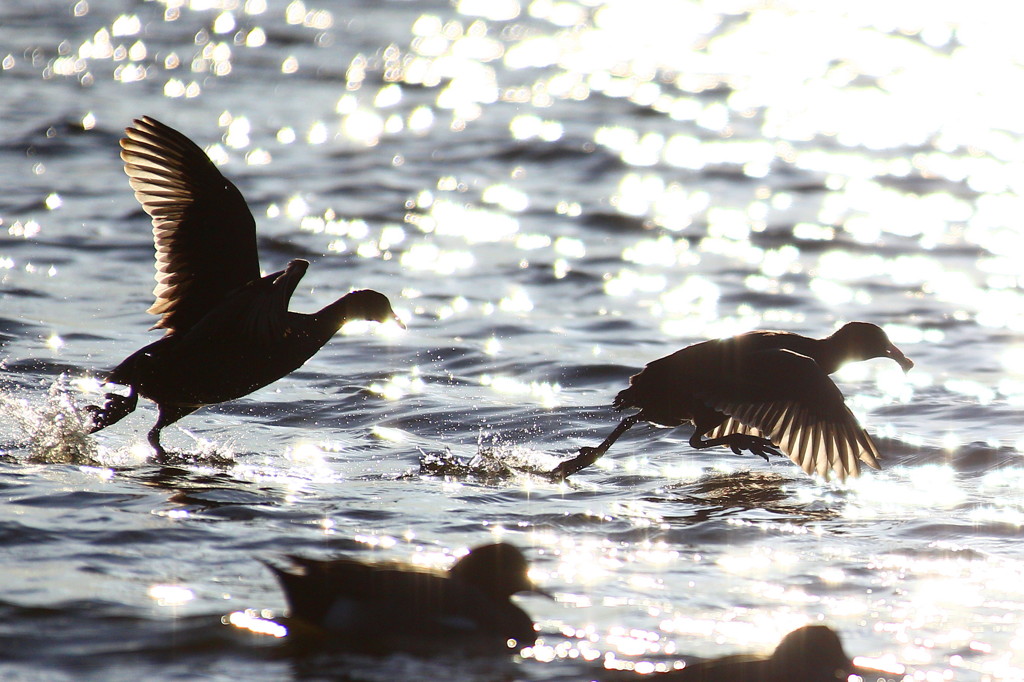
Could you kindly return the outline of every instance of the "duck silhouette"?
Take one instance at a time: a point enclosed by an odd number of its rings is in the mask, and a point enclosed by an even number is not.
[[[888,672],[856,666],[845,652],[838,634],[826,625],[814,625],[799,628],[789,633],[783,638],[770,656],[737,654],[690,664],[681,669],[659,674],[647,675],[611,672],[598,678],[603,682],[623,682],[642,678],[656,682],[844,682],[852,674],[859,674],[865,679],[878,680],[889,679]]]
[[[509,599],[515,593],[533,593],[551,597],[528,578],[528,562],[518,548],[505,542],[475,547],[444,573],[396,563],[364,563],[350,559],[318,560],[289,555],[290,570],[267,563],[282,586],[289,608],[289,616],[281,619],[295,636],[335,650],[380,654],[402,652],[429,654],[452,650],[475,654],[512,654],[535,643],[536,633],[531,617]]]
[[[625,431],[642,420],[669,428],[692,422],[694,431],[688,443],[696,450],[726,445],[737,455],[746,450],[767,460],[769,454],[785,454],[809,474],[817,473],[827,480],[831,471],[841,480],[860,474],[860,461],[875,469],[880,468],[878,448],[845,404],[843,396],[829,376],[847,362],[881,357],[892,359],[906,372],[914,366],[877,325],[852,321],[822,340],[786,332],[754,331],[729,338],[701,342],[649,363],[613,401],[616,409],[639,408],[639,412],[626,417],[599,446],[582,448],[576,457],[562,462],[551,473],[561,480],[596,462]]]
[[[161,316],[153,328],[166,330],[163,337],[132,354],[106,375],[106,382],[129,387],[128,395],[107,392],[103,406],[88,406],[94,432],[118,422],[137,407],[139,394],[157,403],[159,410],[158,420],[147,436],[159,459],[167,455],[160,442],[161,430],[203,406],[240,398],[292,372],[314,355],[348,320],[399,321],[385,295],[372,290],[352,291],[312,315],[288,311],[289,301],[309,262],[292,259],[283,270],[261,277],[254,219],[242,195],[199,147],[181,133],[148,116],[135,120],[121,141],[121,156],[134,194],[152,220],[156,254],[155,302],[147,312]]]

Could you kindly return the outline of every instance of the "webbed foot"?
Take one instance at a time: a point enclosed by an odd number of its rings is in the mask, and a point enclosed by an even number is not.
[[[94,405],[85,406],[84,410],[90,415],[92,423],[89,432],[93,433],[119,421],[136,409],[138,402],[138,395],[134,389],[126,396],[115,393],[107,393],[102,407]]]
[[[593,447],[585,446],[580,449],[579,453],[576,457],[562,462],[549,473],[554,479],[560,481],[592,464],[605,453],[600,447]]]
[[[743,455],[742,451],[746,450],[755,455],[762,457],[766,462],[769,461],[769,455],[780,456],[784,456],[770,440],[761,437],[744,434],[733,434],[728,437],[727,444],[735,455]]]

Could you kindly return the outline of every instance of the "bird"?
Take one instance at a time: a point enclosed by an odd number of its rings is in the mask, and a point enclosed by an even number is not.
[[[554,598],[529,579],[527,559],[515,545],[501,542],[475,547],[445,573],[391,562],[365,563],[347,558],[322,560],[286,555],[291,564],[287,569],[264,562],[274,573],[286,597],[290,615],[281,619],[291,633],[320,647],[346,651],[383,654],[397,652],[430,654],[440,651],[459,651],[476,654],[513,654],[536,642],[536,631],[529,615],[510,600],[511,595],[523,592]]]
[[[156,256],[155,301],[147,312],[161,316],[152,329],[165,329],[163,337],[132,354],[104,376],[106,383],[129,387],[129,394],[107,393],[102,406],[88,405],[92,433],[118,422],[135,409],[140,395],[154,401],[159,409],[158,420],[147,437],[159,460],[168,456],[160,441],[161,430],[203,406],[240,398],[283,377],[303,365],[349,320],[394,321],[404,328],[385,295],[373,290],[354,290],[311,315],[288,311],[289,300],[309,265],[306,260],[294,259],[282,270],[262,277],[257,250],[255,221],[240,191],[222,174],[206,154],[185,135],[151,117],[135,119],[120,142],[122,160],[135,196],[152,220]]]
[[[849,322],[824,339],[815,339],[789,332],[753,331],[724,339],[713,339],[695,344],[651,362],[629,379],[629,386],[617,394],[612,406],[619,410],[636,408],[640,411],[626,417],[599,446],[581,448],[577,456],[559,463],[549,474],[560,481],[596,462],[627,429],[642,421],[670,428],[691,422],[695,428],[688,442],[695,450],[727,445],[736,455],[745,450],[764,458],[784,453],[810,475],[817,473],[827,481],[831,471],[841,480],[860,474],[860,461],[878,470],[880,454],[875,444],[846,405],[842,394],[829,376],[845,363],[875,358],[891,358],[907,373],[915,364],[896,347],[881,328],[868,322]]]
[[[680,669],[653,675],[644,675],[642,678],[664,682],[843,682],[852,674],[861,674],[867,679],[884,678],[886,672],[855,666],[844,650],[838,634],[828,626],[813,625],[801,627],[787,634],[769,657],[741,654],[689,664]],[[627,675],[612,673],[601,677],[602,682],[623,682]],[[634,673],[629,679],[636,679],[641,676]]]

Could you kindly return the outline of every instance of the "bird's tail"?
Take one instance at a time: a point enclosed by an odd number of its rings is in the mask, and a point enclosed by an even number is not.
[[[115,393],[106,393],[103,406],[90,405],[83,408],[91,415],[92,423],[89,433],[96,432],[121,420],[136,408],[138,401],[138,394],[133,386],[131,387],[129,395],[125,396]]]
[[[319,625],[327,614],[332,605],[323,570],[318,570],[318,565],[322,563],[292,555],[286,555],[298,572],[282,568],[268,561],[261,560],[274,574],[284,593],[288,606],[291,619],[297,619],[312,625]]]

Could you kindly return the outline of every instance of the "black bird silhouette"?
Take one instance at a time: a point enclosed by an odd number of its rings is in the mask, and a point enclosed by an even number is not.
[[[104,406],[87,406],[92,416],[93,432],[114,424],[136,408],[139,394],[157,403],[160,416],[147,437],[160,459],[167,455],[160,443],[160,430],[203,406],[242,397],[285,376],[308,361],[348,320],[399,321],[385,295],[371,290],[352,291],[313,315],[287,311],[290,298],[309,263],[293,259],[284,270],[261,277],[256,243],[255,222],[242,195],[197,145],[180,133],[148,116],[135,120],[120,143],[126,172],[136,197],[152,220],[156,252],[156,300],[147,312],[162,316],[153,327],[167,330],[163,337],[126,358],[106,376],[106,382],[128,386],[129,394],[106,393]]]
[[[787,634],[780,642],[771,656],[767,657],[742,654],[733,655],[688,665],[681,669],[661,674],[643,675],[643,679],[658,682],[843,682],[852,674],[858,674],[867,679],[887,679],[886,671],[855,666],[845,652],[838,634],[826,625],[803,626]],[[603,682],[622,682],[641,678],[638,674],[627,675],[611,673],[600,677]]]
[[[914,365],[875,324],[851,321],[829,337],[818,340],[787,332],[753,331],[730,338],[704,341],[652,362],[630,379],[630,386],[619,393],[613,404],[616,409],[639,408],[639,412],[625,418],[598,447],[583,447],[575,458],[560,463],[551,473],[561,480],[594,463],[629,428],[641,420],[670,428],[689,422],[695,427],[688,444],[697,449],[728,445],[736,455],[745,449],[768,460],[768,454],[780,455],[776,447],[810,474],[817,473],[828,480],[830,469],[842,480],[860,473],[859,460],[878,470],[879,450],[846,406],[842,394],[828,376],[845,363],[879,357],[891,358],[907,372]]]
[[[507,542],[476,547],[444,573],[395,563],[362,563],[348,558],[324,561],[292,556],[288,557],[299,573],[267,564],[282,585],[291,614],[283,620],[293,633],[314,644],[342,650],[384,654],[399,651],[428,654],[455,650],[477,654],[512,654],[535,642],[536,634],[531,617],[509,600],[512,594],[524,592],[551,596],[528,579],[528,563],[520,550]]]

